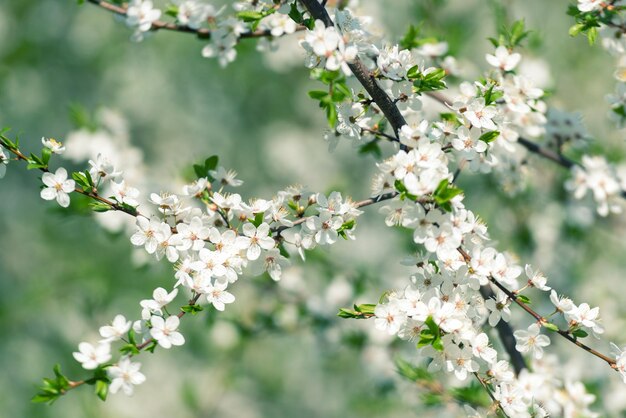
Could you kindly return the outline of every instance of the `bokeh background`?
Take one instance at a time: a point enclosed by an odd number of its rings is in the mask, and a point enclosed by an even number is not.
[[[130,399],[118,394],[102,404],[86,386],[50,406],[29,403],[40,380],[58,362],[71,377],[79,378],[82,371],[71,355],[80,341],[97,339],[97,329],[119,312],[132,319],[139,316],[138,300],[149,298],[154,288],[174,283],[169,265],[144,261],[131,250],[127,234],[104,227],[90,215],[68,214],[39,199],[39,174],[12,163],[0,185],[0,373],[0,417],[339,417],[405,417],[442,414],[421,404],[420,390],[394,373],[394,356],[410,360],[415,356],[411,343],[391,342],[368,323],[337,319],[336,311],[355,302],[375,302],[384,290],[403,287],[409,279],[399,260],[414,251],[406,234],[387,229],[373,207],[360,219],[356,241],[340,242],[329,251],[315,250],[304,264],[296,259],[278,285],[266,277],[238,281],[235,291],[238,302],[221,315],[206,312],[182,322],[188,343],[182,348],[140,356],[148,381]],[[326,123],[322,113],[306,93],[316,86],[301,63],[296,35],[281,40],[279,52],[258,54],[252,41],[239,45],[237,61],[226,69],[200,55],[203,42],[187,34],[159,33],[138,44],[129,41],[130,31],[105,11],[71,1],[0,1],[0,126],[10,126],[28,152],[39,150],[41,136],[65,140],[76,134],[77,122],[88,120],[118,140],[132,156],[133,171],[149,191],[178,191],[190,166],[215,153],[246,182],[240,191],[244,196],[270,198],[276,191],[299,182],[315,192],[337,190],[356,199],[367,198],[375,160],[344,143],[332,154],[323,139]],[[613,91],[614,60],[599,47],[589,47],[583,38],[571,39],[566,32],[572,23],[565,13],[568,2],[557,0],[435,0],[360,1],[364,11],[378,21],[380,29],[397,41],[409,24],[422,24],[423,32],[447,41],[471,81],[485,68],[484,55],[492,49],[487,39],[504,20],[524,18],[532,31],[526,56],[527,70],[551,92],[548,103],[563,110],[581,112],[598,149],[614,161],[623,159],[623,133],[608,122],[605,95]],[[485,219],[498,245],[546,272],[553,287],[575,298],[601,307],[607,339],[625,344],[624,217],[617,215],[589,222],[593,212],[569,200],[561,185],[568,173],[545,161],[532,159],[527,188],[514,198],[504,193],[490,176],[461,175],[468,206]],[[598,398],[593,408],[605,416],[625,416],[626,390],[618,376],[594,357],[552,341],[569,377],[583,379]],[[513,324],[526,327],[529,319],[516,313]],[[452,405],[443,416],[455,416],[460,410]],[[537,295],[537,309],[550,307]],[[57,161],[80,169],[81,163]]]

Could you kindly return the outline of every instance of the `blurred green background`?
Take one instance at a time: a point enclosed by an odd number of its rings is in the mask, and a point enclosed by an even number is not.
[[[427,416],[442,412],[421,407],[419,390],[394,374],[393,355],[414,359],[412,343],[391,343],[369,324],[335,318],[338,308],[357,302],[374,302],[385,289],[405,287],[408,277],[398,260],[414,250],[407,235],[386,229],[375,208],[368,208],[357,229],[357,241],[341,242],[328,251],[316,250],[304,264],[296,259],[279,285],[264,277],[238,282],[234,292],[239,302],[220,315],[205,312],[182,323],[188,343],[181,348],[140,357],[147,380],[130,399],[120,394],[103,403],[84,387],[50,407],[28,402],[41,378],[58,362],[70,376],[81,377],[81,370],[71,355],[80,341],[97,339],[97,329],[119,312],[132,319],[139,316],[138,300],[149,298],[154,287],[173,285],[173,275],[167,264],[151,262],[138,268],[125,233],[108,233],[90,216],[67,216],[38,197],[39,175],[11,163],[0,190],[0,417],[383,417]],[[0,2],[0,125],[12,127],[27,151],[37,151],[42,135],[64,140],[74,128],[68,108],[78,104],[91,113],[105,107],[119,112],[128,122],[131,144],[143,152],[146,182],[153,191],[178,191],[187,166],[218,153],[224,166],[238,170],[244,196],[270,198],[276,191],[298,182],[313,191],[337,190],[356,199],[367,198],[375,160],[344,143],[332,154],[322,138],[326,127],[323,114],[305,92],[315,87],[296,52],[298,35],[281,40],[282,49],[267,56],[255,51],[254,41],[240,44],[237,62],[224,69],[199,54],[204,42],[186,34],[158,33],[138,45],[129,41],[130,32],[105,11],[71,1],[20,0]],[[485,37],[493,35],[502,19],[525,19],[533,33],[528,54],[537,65],[549,67],[549,104],[569,111],[580,110],[598,148],[617,161],[623,156],[623,135],[608,120],[604,96],[613,91],[614,60],[598,46],[589,48],[585,39],[568,37],[567,1],[438,0],[381,2],[362,0],[362,6],[394,40],[411,24],[423,23],[423,32],[447,41],[471,81],[485,68],[484,55],[492,49]],[[624,344],[625,311],[623,286],[625,221],[618,214],[589,226],[574,221],[581,212],[567,200],[562,185],[567,173],[545,161],[532,159],[529,187],[516,198],[503,194],[490,176],[461,175],[468,206],[485,219],[500,249],[507,249],[546,272],[553,286],[581,302],[600,305],[609,340]],[[608,416],[619,416],[625,406],[626,392],[618,377],[597,360],[554,341],[554,346],[572,378],[584,377],[599,398],[594,407]],[[516,314],[515,323],[526,327],[528,319]],[[459,410],[452,405],[443,416],[454,416]]]

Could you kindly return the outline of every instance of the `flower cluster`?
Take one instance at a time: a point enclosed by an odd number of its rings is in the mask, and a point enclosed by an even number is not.
[[[491,67],[480,82],[460,84],[458,96],[451,101],[438,97],[447,111],[431,122],[422,111],[422,95],[446,88],[445,75],[457,72],[455,60],[447,56],[447,43],[406,41],[404,46],[387,44],[371,36],[364,23],[347,9],[335,11],[333,26],[313,19],[300,44],[306,53],[306,63],[329,87],[329,91],[313,92],[327,112],[335,137],[343,136],[355,142],[368,138],[367,148],[383,137],[395,144],[392,156],[378,163],[370,203],[386,202],[380,210],[387,225],[410,229],[413,242],[425,252],[411,261],[411,284],[400,291],[389,292],[367,311],[352,311],[355,317],[374,317],[375,328],[416,343],[421,355],[430,359],[428,371],[441,370],[462,381],[476,376],[505,414],[512,417],[542,417],[551,414],[597,416],[587,409],[594,399],[580,382],[558,379],[543,351],[552,342],[540,329],[550,329],[583,347],[577,340],[605,332],[599,321],[599,308],[558,296],[547,284],[547,278],[528,265],[522,268],[510,254],[498,251],[491,243],[485,224],[463,203],[463,192],[453,183],[461,170],[498,173],[504,183],[515,183],[525,161],[521,139],[547,137],[557,149],[583,135],[567,123],[549,125],[543,90],[515,71],[522,60],[513,40],[503,38],[485,58]],[[361,205],[334,192],[329,195],[307,193],[299,186],[280,191],[272,198],[247,200],[228,189],[242,184],[234,172],[217,165],[217,157],[209,158],[203,166],[194,166],[198,179],[182,188],[182,194],[152,193],[145,207],[139,193],[103,153],[89,161],[88,171],[74,173],[71,181],[64,167],[49,173],[46,159],[65,150],[60,142],[43,138],[44,156],[39,167],[44,171],[42,197],[68,207],[70,193],[75,190],[99,199],[100,211],[121,211],[136,217],[130,243],[158,260],[165,259],[175,267],[174,284],[154,289],[152,298],[140,301],[141,319],[131,321],[120,315],[99,330],[102,339],[95,344],[81,342],[73,356],[87,370],[106,371],[112,392],[133,393],[133,387],[146,381],[139,364],[130,360],[143,350],[166,349],[186,344],[180,329],[180,317],[210,306],[221,312],[236,299],[230,287],[242,277],[267,273],[275,282],[281,279],[290,251],[305,257],[305,250],[335,243],[339,238],[352,239]],[[178,0],[169,14],[176,15],[176,24],[193,31],[210,30],[210,40],[201,54],[217,58],[223,67],[235,59],[238,39],[262,32],[273,38],[295,32],[304,15],[295,5],[252,0],[234,3],[235,17],[217,18],[223,11],[196,0]],[[581,166],[572,165],[574,178],[566,185],[579,199],[590,189],[602,216],[621,210],[615,201],[623,194],[626,175],[600,157],[583,156]],[[516,352],[530,354],[533,372],[523,369],[516,377],[509,362],[494,349],[485,330],[511,321],[510,305],[517,304],[533,316],[535,323],[514,332]],[[383,120],[383,107],[367,94],[353,92],[344,82],[358,56],[398,109],[402,123]],[[158,25],[161,12],[148,0],[131,0],[126,10],[126,23],[134,29],[136,40]],[[556,311],[545,318],[526,306],[530,301],[523,291],[533,288],[548,293]],[[614,345],[615,360],[599,355],[626,378],[626,354]],[[607,4],[593,0],[579,0],[578,9],[583,12],[603,12]],[[168,307],[180,293],[188,294],[187,302],[176,315]],[[123,342],[118,359],[113,360],[112,343]],[[102,187],[110,187],[111,200],[101,198]],[[561,315],[567,327],[559,328],[552,318]],[[395,123],[393,135],[384,132],[386,122]],[[0,171],[9,159],[0,153]]]
[[[83,341],[74,356],[87,370],[104,369],[112,382],[110,389],[113,394],[121,388],[125,394],[132,394],[134,385],[142,383],[146,378],[139,372],[140,364],[129,361],[131,357],[140,353],[142,349],[153,350],[158,346],[165,349],[185,344],[185,339],[179,329],[180,319],[185,312],[202,310],[206,304],[220,311],[236,300],[229,287],[243,275],[259,275],[265,272],[274,280],[280,280],[284,267],[288,265],[286,246],[304,257],[304,251],[319,245],[333,244],[340,237],[352,240],[357,217],[361,214],[354,202],[343,199],[340,193],[334,192],[328,196],[305,192],[298,186],[281,191],[271,200],[257,199],[245,202],[239,194],[225,192],[224,187],[236,187],[242,184],[235,172],[216,166],[217,158],[209,158],[202,169],[208,174],[183,187],[183,195],[164,193],[150,195],[153,212],[136,213],[136,228],[129,241],[135,246],[142,248],[157,259],[166,259],[175,266],[174,283],[171,291],[161,287],[154,289],[152,299],[141,300],[141,319],[132,322],[118,314],[111,324],[100,328],[101,339],[96,346]],[[116,203],[130,205],[139,192],[113,180],[114,165],[93,163],[101,174],[96,188],[111,181],[115,192],[112,198]],[[184,289],[191,295],[183,313],[177,315],[169,314],[168,307],[179,293],[179,289]],[[112,363],[112,344],[121,340],[127,343],[119,349],[122,355],[117,362]],[[60,169],[58,182],[66,170]]]
[[[162,11],[154,7],[152,0],[130,0],[126,13],[126,24],[135,31],[134,32],[131,39],[138,41],[143,40],[145,33],[151,30],[153,23],[161,17]]]
[[[606,216],[610,213],[622,213],[621,203],[622,195],[626,189],[626,173],[623,168],[616,168],[609,164],[604,157],[598,156],[592,157],[585,155],[582,158],[582,166],[572,166],[572,172],[573,178],[566,183],[566,188],[573,192],[575,198],[580,199],[589,191],[590,191],[597,205],[597,211],[602,216]]]
[[[331,71],[335,71],[340,69],[347,75],[352,74],[348,64],[354,61],[358,52],[358,48],[354,45],[345,41],[342,35],[336,27],[332,26],[328,27],[320,20],[316,20],[313,30],[308,31],[301,45],[307,53],[306,66],[309,68],[320,66]]]
[[[5,176],[8,163],[8,157],[5,153],[3,148],[0,148],[0,179],[4,177]]]

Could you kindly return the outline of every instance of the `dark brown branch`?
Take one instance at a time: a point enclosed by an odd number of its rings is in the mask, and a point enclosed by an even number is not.
[[[507,322],[500,320],[496,326],[499,337],[507,353],[508,353],[516,375],[518,375],[523,370],[528,368],[521,353],[515,349],[516,341],[511,327]],[[487,286],[483,286],[479,289],[481,294],[485,300],[492,298],[495,299],[493,291]]]
[[[400,128],[407,123],[399,110],[392,100],[378,84],[374,77],[364,65],[358,57],[348,66],[355,76],[381,110],[391,125],[397,137]],[[324,6],[316,0],[299,0],[314,19],[320,20],[328,27],[334,26],[332,21]]]
[[[518,295],[509,290],[494,278],[490,276],[490,281],[510,298],[514,302],[524,310],[536,319],[539,325],[543,326],[548,323],[547,319],[543,317],[519,299]],[[608,363],[611,368],[616,369],[616,360],[605,355],[597,351],[582,343],[567,331],[559,329],[556,333],[584,350]]]
[[[570,169],[575,166],[581,166],[579,163],[553,150],[546,148],[523,137],[519,137],[517,142],[531,152],[555,163],[567,169]],[[444,105],[446,105],[451,102],[446,96],[438,92],[431,92],[427,95]],[[626,191],[622,191],[620,194],[622,198],[626,198]]]

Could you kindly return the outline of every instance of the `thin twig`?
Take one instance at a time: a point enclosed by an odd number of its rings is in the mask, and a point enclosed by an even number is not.
[[[194,29],[187,26],[157,20],[152,23],[151,30],[155,31],[160,30],[165,30],[192,34],[202,39],[210,39],[213,31],[205,28]],[[116,14],[122,16],[127,16],[127,8],[120,6],[101,0],[86,0],[90,3]],[[237,36],[240,38],[252,38],[273,37],[270,30],[257,30],[243,33]],[[303,25],[298,25],[295,31],[301,31],[306,29]]]

